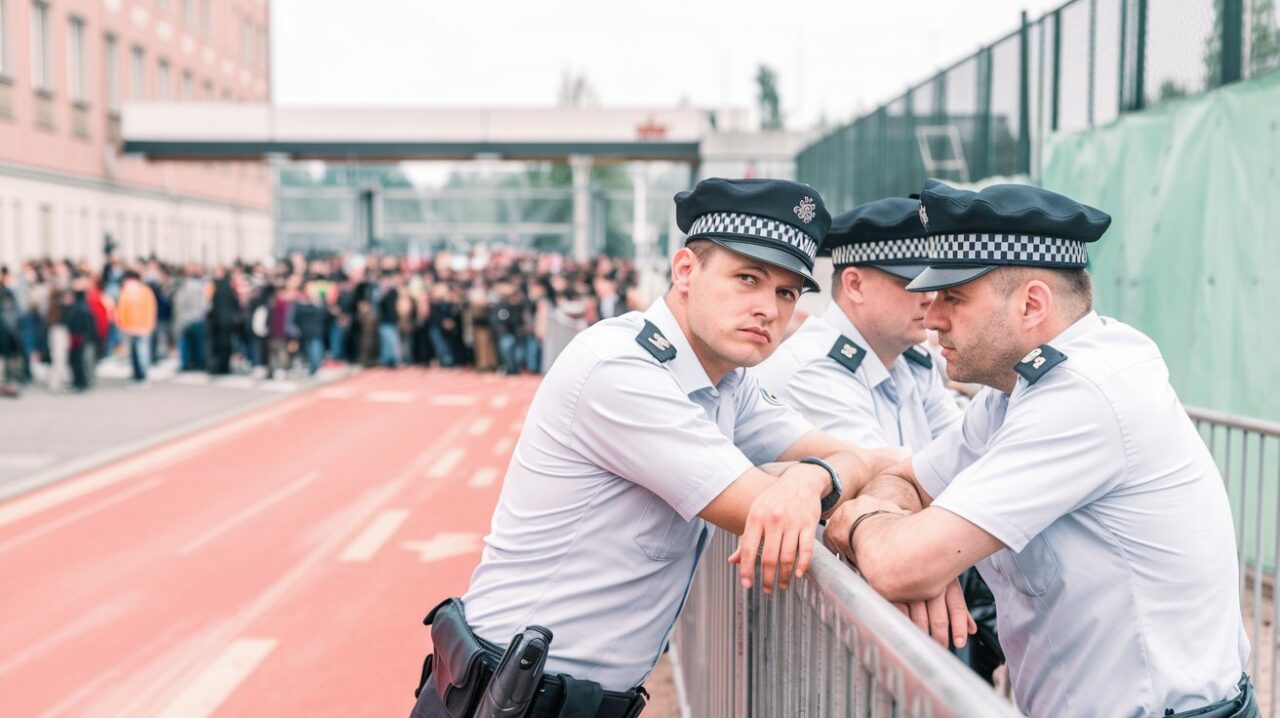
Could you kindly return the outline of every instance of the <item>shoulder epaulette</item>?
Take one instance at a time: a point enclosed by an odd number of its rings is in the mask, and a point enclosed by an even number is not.
[[[928,369],[933,367],[932,355],[925,349],[917,344],[904,351],[904,358],[911,362]]]
[[[1014,370],[1030,384],[1034,384],[1054,367],[1067,359],[1067,355],[1055,349],[1049,345],[1045,344],[1034,349],[1025,356],[1019,363],[1014,366]]]
[[[673,345],[661,332],[658,327],[651,322],[646,320],[643,328],[636,338],[637,343],[660,362],[667,362],[674,358],[677,352]]]
[[[866,353],[865,349],[841,334],[837,339],[828,356],[843,366],[852,373],[856,371],[862,362]]]

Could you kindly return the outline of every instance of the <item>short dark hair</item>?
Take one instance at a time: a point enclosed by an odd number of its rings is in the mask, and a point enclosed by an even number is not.
[[[1064,294],[1074,302],[1077,316],[1082,316],[1092,310],[1092,280],[1085,268],[1054,268],[1009,266],[999,268],[992,273],[993,281],[1000,292],[1006,296],[1010,294],[1024,283],[1038,274],[1043,277],[1046,273],[1050,278],[1051,288]]]

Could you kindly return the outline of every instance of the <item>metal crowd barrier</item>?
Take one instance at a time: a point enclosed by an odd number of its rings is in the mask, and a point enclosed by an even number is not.
[[[1280,493],[1280,423],[1247,418],[1188,406],[1188,411],[1218,464],[1231,501],[1240,570],[1241,606],[1251,646],[1251,653],[1247,671],[1253,678],[1258,691],[1259,705],[1264,715],[1275,716],[1277,703],[1276,677],[1277,645],[1276,625],[1280,620],[1280,607],[1274,599],[1277,576],[1277,557],[1280,553]]]
[[[984,718],[1019,715],[1013,706],[925,635],[826,548],[817,544],[809,573],[786,590],[765,597],[757,585],[749,592],[742,591],[735,567],[726,563],[738,540],[727,532],[717,530],[696,577],[672,640],[677,680],[684,686],[685,714],[691,718],[738,718],[863,717],[944,718],[948,716],[980,716]]]

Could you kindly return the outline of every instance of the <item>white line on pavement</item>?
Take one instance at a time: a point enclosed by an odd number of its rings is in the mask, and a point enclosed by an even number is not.
[[[190,459],[205,449],[245,431],[265,424],[310,403],[309,399],[303,398],[276,405],[168,444],[163,447],[57,484],[46,489],[14,500],[0,506],[0,527],[10,524],[120,482],[157,469],[172,462]]]
[[[437,406],[470,406],[476,403],[475,397],[468,395],[436,395],[429,400],[431,404]]]
[[[61,701],[38,716],[38,718],[54,718],[65,713],[83,698],[98,691],[102,686],[115,678],[123,670],[117,666],[106,671],[94,679],[81,685],[76,691],[67,696]]]
[[[394,509],[384,511],[376,517],[372,523],[347,546],[337,559],[342,562],[356,562],[369,561],[395,532],[408,516],[409,511],[401,509]]]
[[[429,469],[427,473],[427,477],[433,479],[443,479],[450,475],[465,456],[465,450],[458,448],[453,448],[445,452]]]
[[[240,512],[179,548],[179,554],[185,555],[197,550],[223,534],[271,507],[320,477],[320,471],[311,471],[289,484],[277,490],[247,509]]]
[[[474,488],[485,488],[493,485],[499,473],[496,468],[486,467],[478,470],[468,482],[468,486]]]
[[[39,525],[0,544],[0,554],[45,535],[92,514],[120,503],[136,495],[144,492],[159,485],[161,481],[160,477],[155,477],[108,497],[51,521]]]
[[[479,436],[485,434],[492,427],[493,421],[491,418],[482,416],[473,421],[468,427],[467,433],[472,436]]]
[[[496,409],[501,409],[508,405],[509,401],[509,395],[505,394],[499,394],[493,397],[489,403],[490,407]]]
[[[238,639],[224,651],[159,714],[160,718],[203,718],[213,715],[216,710],[274,649],[277,643],[276,639]]]
[[[512,448],[514,446],[515,440],[510,437],[504,437],[494,444],[493,453],[500,456],[506,455]]]
[[[414,395],[408,392],[400,391],[375,391],[367,394],[366,398],[370,401],[382,403],[409,403],[413,401]]]

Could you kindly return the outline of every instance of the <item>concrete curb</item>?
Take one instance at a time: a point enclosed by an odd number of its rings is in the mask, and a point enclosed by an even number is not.
[[[344,374],[325,381],[319,381],[293,393],[272,393],[210,416],[199,418],[153,435],[127,442],[123,445],[67,461],[19,479],[8,485],[0,486],[0,503],[10,500],[80,474],[90,471],[169,442],[235,419],[252,412],[289,399],[299,397],[328,385],[354,377],[360,373],[360,368],[351,368]]]

